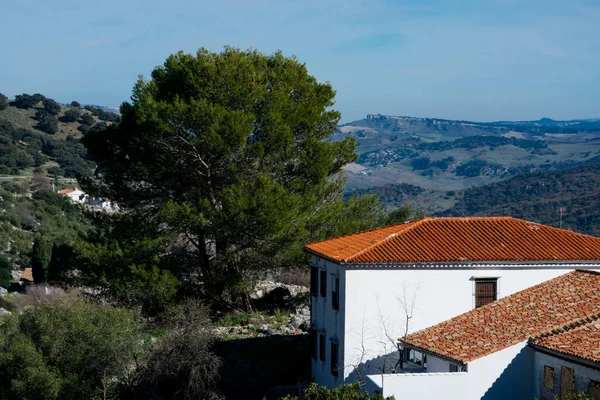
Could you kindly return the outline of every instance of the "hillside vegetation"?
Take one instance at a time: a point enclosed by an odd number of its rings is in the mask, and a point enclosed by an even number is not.
[[[342,125],[331,140],[353,137],[357,142],[358,161],[347,169],[348,190],[403,183],[441,192],[461,190],[504,180],[522,173],[567,168],[593,159],[600,154],[600,120],[555,121],[548,119],[533,121],[483,123],[423,118],[370,115],[365,119]]]
[[[116,114],[88,106],[82,109],[76,101],[70,106],[64,106],[40,94],[30,95],[26,94],[18,95],[13,101],[0,94],[0,176],[5,175],[30,177],[33,170],[47,176],[73,178],[77,175],[90,175],[96,164],[88,160],[86,151],[79,139],[90,130],[100,130],[121,118]]]
[[[566,212],[563,218],[563,227],[584,233],[600,236],[600,164],[594,163],[589,165],[554,171],[542,171],[520,175],[505,181],[466,190],[461,199],[455,206],[445,212],[444,215],[507,215],[555,226],[559,225],[559,207],[566,207]]]

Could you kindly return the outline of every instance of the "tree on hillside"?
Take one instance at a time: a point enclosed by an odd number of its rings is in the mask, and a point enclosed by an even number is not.
[[[43,95],[39,93],[36,93],[31,96],[31,97],[34,102],[34,105],[38,105],[37,104],[47,98]]]
[[[81,107],[81,104],[80,103],[76,101],[72,101],[71,104],[72,107],[79,108]]]
[[[340,114],[332,109],[335,92],[329,84],[319,83],[296,58],[286,58],[279,52],[272,55],[227,48],[220,54],[201,49],[196,55],[180,53],[170,56],[163,66],[155,69],[150,80],[139,79],[133,90],[132,103],[121,106],[121,123],[100,132],[90,131],[83,140],[92,158],[102,166],[102,180],[83,180],[84,189],[93,195],[111,198],[131,212],[113,217],[119,227],[103,237],[101,245],[88,246],[84,252],[88,260],[102,259],[102,276],[109,279],[111,275],[123,280],[133,269],[166,270],[187,286],[197,283],[212,300],[228,294],[231,300],[242,301],[253,273],[274,267],[304,265],[303,245],[308,242],[379,224],[384,210],[372,197],[363,204],[357,198],[349,205],[341,200],[344,183],[341,167],[355,159],[355,141],[351,138],[329,143],[328,138],[337,128]],[[103,246],[106,252],[101,259],[93,253]]]
[[[34,172],[31,180],[32,188],[34,191],[43,190],[51,190],[52,188],[52,184],[50,178],[42,173],[38,172]]]
[[[80,117],[81,116],[81,112],[77,109],[68,109],[60,119],[63,122],[73,122],[77,121]]]
[[[42,236],[38,236],[34,241],[32,250],[31,263],[34,282],[39,283],[46,283],[47,275],[48,266],[51,260],[52,252],[52,244]]]
[[[0,93],[0,110],[2,110],[6,109],[9,105],[8,99],[4,94]]]
[[[52,115],[44,110],[38,110],[35,117],[38,122],[36,126],[36,129],[49,134],[55,134],[58,130],[58,120],[56,116]]]
[[[4,254],[0,254],[0,287],[8,288],[9,285],[12,279],[12,264],[8,258]]]
[[[94,122],[95,121],[92,115],[87,113],[83,113],[83,115],[81,115],[81,122],[84,124],[88,126],[91,126]]]
[[[35,98],[27,94],[16,95],[14,102],[14,104],[17,108],[24,109],[28,109],[33,107],[40,101],[35,101]]]
[[[57,102],[52,99],[46,98],[45,97],[42,101],[44,108],[45,111],[52,115],[57,115],[60,111],[60,106]]]

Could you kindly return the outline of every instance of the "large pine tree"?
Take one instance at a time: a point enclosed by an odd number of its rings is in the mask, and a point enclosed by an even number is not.
[[[302,246],[310,241],[371,226],[381,222],[382,210],[375,198],[343,203],[341,197],[345,182],[340,168],[355,159],[355,142],[350,137],[340,142],[329,142],[329,137],[337,128],[340,114],[333,109],[335,92],[329,84],[319,82],[308,73],[305,65],[278,52],[270,55],[228,48],[217,54],[202,49],[195,55],[180,53],[170,56],[163,65],[153,71],[151,80],[140,79],[134,87],[132,102],[121,105],[122,122],[103,131],[90,133],[83,139],[91,156],[101,167],[101,179],[84,182],[86,191],[115,200],[126,211],[111,219],[111,234],[105,237],[104,249],[111,247],[118,257],[104,257],[102,276],[125,276],[133,270],[147,272],[147,279],[165,279],[164,270],[186,283],[199,283],[206,293],[219,297],[225,289],[240,288],[250,272],[287,265],[298,265],[303,261]],[[107,259],[115,260],[112,272]]]

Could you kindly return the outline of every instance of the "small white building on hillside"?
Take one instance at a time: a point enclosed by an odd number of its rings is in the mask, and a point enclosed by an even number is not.
[[[403,354],[405,360],[418,353],[419,365],[406,360],[401,373],[368,376],[370,389],[398,399],[406,397],[407,388],[419,388],[419,400],[448,399],[486,399],[490,400],[513,399],[517,400],[552,399],[582,392],[600,396],[600,341],[600,272],[577,270],[524,290],[410,335],[404,339]]]
[[[67,188],[63,190],[57,192],[69,198],[73,202],[79,204],[85,204],[98,209],[109,212],[112,211],[119,211],[119,207],[117,203],[104,198],[90,198],[88,194],[79,189],[75,188]]]
[[[367,382],[367,375],[384,375],[399,370],[397,339],[419,330],[574,270],[600,270],[600,238],[593,237],[509,217],[470,217],[466,218],[429,218],[341,237],[307,245],[306,249],[311,255],[311,314],[313,354],[312,375],[317,383],[331,388],[346,382],[356,381]],[[415,364],[423,363],[420,353],[414,352],[408,355]],[[438,368],[449,368],[445,373],[450,373],[450,366],[442,363]]]
[[[80,204],[85,204],[88,200],[88,196],[86,193],[79,189],[75,188],[67,188],[65,189],[57,192],[69,198],[72,202]]]

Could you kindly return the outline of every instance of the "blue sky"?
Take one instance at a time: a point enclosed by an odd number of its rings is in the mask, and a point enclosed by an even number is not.
[[[336,108],[341,111],[343,122],[359,119],[369,113],[476,120],[480,121],[542,118],[567,119],[600,117],[600,1],[559,0],[459,0],[394,1],[390,0],[221,0],[217,1],[151,0],[16,0],[4,2],[0,19],[0,91],[13,98],[14,94],[39,92],[63,102],[77,100],[81,102],[116,106],[129,99],[137,75],[146,76],[170,54],[180,50],[192,53],[201,46],[219,52],[226,45],[243,48],[252,47],[267,53],[280,49],[287,55],[296,55],[320,81],[329,81],[337,91]]]

